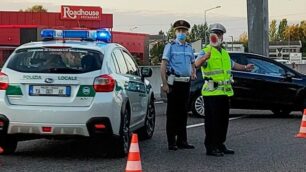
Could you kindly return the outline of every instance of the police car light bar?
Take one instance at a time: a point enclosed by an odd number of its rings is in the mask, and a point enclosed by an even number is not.
[[[54,39],[59,38],[65,39],[66,38],[72,38],[87,39],[91,39],[96,41],[100,41],[107,42],[107,43],[111,42],[111,35],[110,31],[106,30],[107,29],[93,30],[59,30],[49,29],[45,29],[41,31],[41,37],[44,38]]]
[[[110,32],[109,31],[105,29],[100,29],[102,30],[97,30],[96,33],[96,39],[99,41],[107,42],[111,42],[111,36],[112,36]]]

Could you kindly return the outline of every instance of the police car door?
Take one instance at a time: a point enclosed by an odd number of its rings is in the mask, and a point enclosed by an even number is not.
[[[130,95],[133,95],[134,100],[132,109],[135,112],[136,122],[141,122],[144,117],[146,113],[147,106],[148,100],[147,102],[148,97],[146,93],[145,85],[143,81],[141,79],[140,73],[137,65],[131,56],[127,51],[123,50],[122,53],[123,51],[124,58],[126,62],[128,70],[129,84],[128,90]]]
[[[129,100],[131,107],[131,128],[138,120],[139,122],[139,118],[141,115],[141,111],[138,104],[139,100],[139,92],[137,92],[137,85],[136,80],[134,75],[129,74],[129,70],[127,66],[126,60],[124,58],[122,51],[119,49],[115,49],[113,53],[114,56],[118,64],[119,69],[121,74],[121,81],[125,82],[124,83],[124,88]]]

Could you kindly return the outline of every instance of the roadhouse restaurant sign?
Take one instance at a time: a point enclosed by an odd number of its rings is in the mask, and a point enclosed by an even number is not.
[[[102,12],[102,8],[100,7],[79,6],[63,6],[65,5],[61,6],[61,19],[68,20],[101,20]]]

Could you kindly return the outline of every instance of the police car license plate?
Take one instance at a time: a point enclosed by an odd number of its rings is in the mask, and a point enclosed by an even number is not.
[[[69,86],[44,86],[34,85],[30,85],[29,90],[29,95],[32,96],[60,96],[69,97],[71,94],[71,87]]]

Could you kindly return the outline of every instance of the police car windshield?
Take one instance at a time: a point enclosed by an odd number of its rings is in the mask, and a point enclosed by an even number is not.
[[[28,49],[21,49],[16,51],[9,60],[7,67],[11,69],[19,72],[30,73],[84,73],[93,71],[101,69],[103,57],[102,53],[92,50],[81,49],[69,48],[32,48]]]

